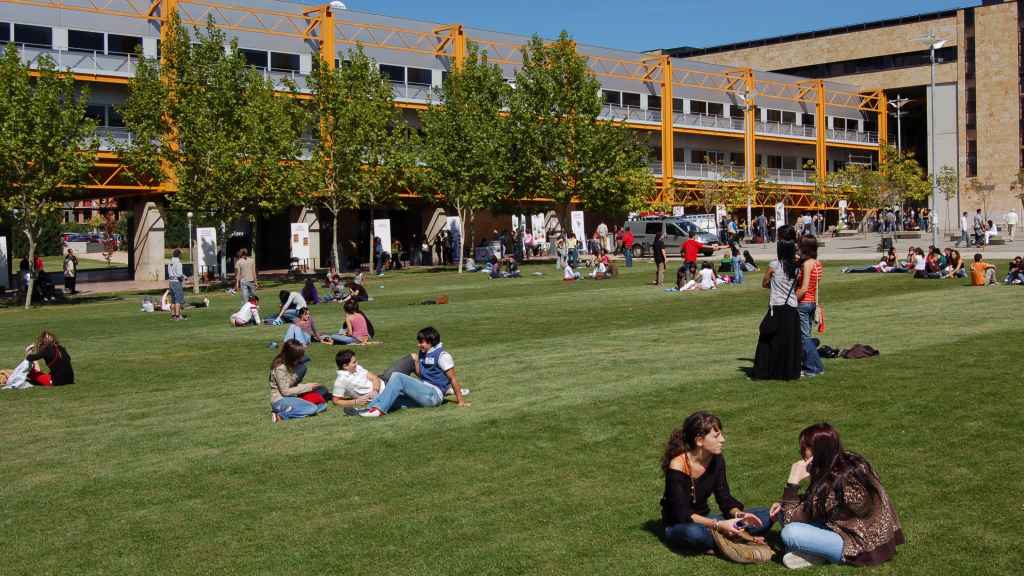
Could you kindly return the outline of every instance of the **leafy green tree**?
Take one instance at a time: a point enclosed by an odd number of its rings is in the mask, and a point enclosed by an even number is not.
[[[621,125],[598,120],[602,106],[599,83],[588,68],[586,58],[578,54],[570,37],[563,31],[558,40],[548,44],[535,35],[522,50],[523,64],[516,74],[516,88],[511,96],[509,122],[511,164],[515,194],[524,197],[543,198],[554,202],[562,230],[568,230],[566,218],[574,202],[582,209],[606,213],[620,213],[646,205],[653,196],[655,181],[647,165],[648,151],[640,136]]]
[[[323,62],[317,62],[308,82],[314,96],[310,105],[312,125],[319,126],[320,137],[304,170],[306,185],[305,202],[323,207],[333,215],[332,260],[336,268],[340,269],[339,232],[338,227],[339,215],[344,209],[368,208],[370,213],[370,248],[369,261],[373,263],[373,220],[375,208],[397,201],[401,192],[411,179],[416,165],[414,137],[395,109],[391,85],[380,74],[375,62],[358,45],[348,52],[346,60],[340,68],[334,69]]]
[[[7,45],[0,60],[0,209],[12,215],[15,225],[27,238],[29,262],[34,259],[42,227],[64,208],[63,197],[85,182],[95,159],[98,142],[95,135],[95,123],[85,115],[88,98],[87,88],[78,89],[71,74],[58,72],[52,59],[45,55],[38,60],[38,78],[31,78],[28,69],[22,62],[16,46],[12,43]],[[33,270],[25,303],[26,310],[30,307],[35,274]]]
[[[508,155],[507,120],[501,113],[508,103],[509,89],[503,78],[500,67],[488,63],[486,53],[481,54],[477,46],[471,43],[463,66],[451,71],[442,87],[435,90],[437,101],[421,117],[424,134],[421,150],[422,161],[426,164],[424,189],[436,199],[450,204],[457,212],[461,230],[465,230],[465,221],[472,221],[477,211],[493,206],[507,189],[509,174]],[[460,257],[458,271],[462,271],[463,261]]]
[[[302,130],[307,124],[293,85],[285,85],[286,96],[278,95],[273,81],[247,65],[234,39],[228,45],[224,32],[217,29],[211,16],[205,29],[188,30],[172,15],[171,30],[162,48],[163,58],[158,73],[156,63],[143,59],[131,84],[129,96],[120,111],[135,138],[123,151],[125,161],[137,175],[171,183],[176,192],[169,199],[171,207],[206,215],[221,223],[234,222],[243,215],[251,217],[292,204],[300,181],[293,167],[300,157]]]
[[[875,210],[885,207],[897,206],[909,201],[919,201],[928,198],[932,192],[930,180],[912,154],[898,151],[893,146],[887,146],[884,155],[885,160],[876,169],[870,166],[857,164],[848,164],[831,176],[829,181],[839,194],[848,198],[850,202],[866,210]]]

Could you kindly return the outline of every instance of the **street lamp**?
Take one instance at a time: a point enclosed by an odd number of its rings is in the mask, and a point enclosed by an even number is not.
[[[938,40],[932,31],[921,40],[929,45],[930,61],[930,89],[928,105],[930,110],[929,149],[930,153],[929,166],[932,176],[931,218],[932,228],[932,245],[939,246],[939,233],[935,222],[937,213],[938,183],[937,177],[938,173],[938,168],[936,164],[935,135],[936,128],[935,123],[935,69],[936,61],[935,52],[946,44],[946,40]]]
[[[197,295],[199,291],[198,280],[197,263],[193,246],[193,234],[192,221],[194,214],[190,210],[187,214],[189,239],[189,259],[191,260],[193,267],[193,290]]]
[[[897,98],[893,100],[889,100],[887,103],[897,111],[889,113],[897,119],[897,147],[898,151],[902,151],[901,124],[901,120],[907,113],[902,111],[902,108],[912,100],[908,98],[904,98],[897,94]]]

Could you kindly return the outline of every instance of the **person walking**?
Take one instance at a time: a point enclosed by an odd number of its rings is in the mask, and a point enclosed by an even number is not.
[[[979,207],[976,211],[973,222],[973,227],[975,238],[975,243],[978,247],[984,245],[985,220],[982,214],[982,210]]]
[[[625,265],[627,268],[631,268],[633,263],[633,247],[635,240],[635,238],[631,230],[627,228],[622,234],[622,248],[625,261]]]
[[[71,294],[77,294],[76,286],[76,282],[78,267],[78,262],[77,258],[74,254],[73,250],[69,248],[64,259],[63,268],[65,291]]]
[[[248,303],[256,293],[258,285],[254,260],[250,257],[247,249],[243,248],[239,250],[235,264],[235,289],[240,295],[243,303]]]
[[[663,232],[659,231],[656,234],[652,247],[653,255],[656,266],[656,276],[655,285],[660,287],[663,283],[667,262],[667,257],[665,249]]]
[[[1007,228],[1007,234],[1010,241],[1014,241],[1014,235],[1016,226],[1018,222],[1018,215],[1013,208],[1005,216],[1005,220]]]
[[[968,212],[964,211],[960,218],[960,237],[954,244],[955,247],[960,247],[961,243],[966,247],[969,243],[968,233],[969,229]]]

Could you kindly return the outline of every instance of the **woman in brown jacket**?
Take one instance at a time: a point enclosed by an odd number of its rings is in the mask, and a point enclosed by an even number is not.
[[[328,408],[326,403],[316,404],[303,399],[299,396],[315,389],[320,385],[313,383],[305,384],[301,383],[297,371],[305,355],[305,347],[295,339],[288,339],[284,343],[280,352],[273,361],[269,378],[271,407],[273,421],[294,419],[313,416]]]
[[[802,458],[792,465],[782,501],[773,505],[771,512],[773,518],[779,515],[783,528],[781,537],[787,551],[782,561],[788,568],[801,568],[824,563],[845,563],[855,565],[875,565],[887,561],[895,554],[896,546],[905,542],[898,516],[876,473],[862,456],[843,449],[837,432],[829,423],[819,423],[804,429],[800,435],[800,450]],[[798,494],[800,481],[809,478],[810,483],[805,494]]]

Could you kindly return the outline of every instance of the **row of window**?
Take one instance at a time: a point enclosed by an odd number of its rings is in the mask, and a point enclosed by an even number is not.
[[[930,50],[920,50],[911,52],[856,59],[774,70],[779,73],[812,78],[828,78],[847,75],[877,72],[896,69],[929,65],[931,60]],[[957,58],[957,46],[952,46],[935,50],[936,62],[955,62]]]
[[[300,55],[298,54],[240,48],[239,51],[248,65],[260,69],[287,72],[300,72]]]
[[[68,49],[72,51],[81,51],[120,55],[134,54],[142,45],[142,37],[81,30],[68,29]],[[22,24],[2,22],[0,26],[0,41],[53,49],[53,30],[49,27]]]
[[[86,116],[95,120],[98,127],[124,127],[125,125],[123,118],[113,105],[92,104],[87,106],[86,112]]]
[[[745,166],[745,154],[741,152],[726,152],[722,151],[690,149],[688,156],[685,148],[675,148],[673,152],[677,161],[699,164],[729,165],[741,168]],[[765,154],[757,154],[755,158],[755,166],[773,169],[786,169],[790,170],[805,169],[814,162],[813,158]],[[655,159],[661,159],[661,148],[653,148]]]

